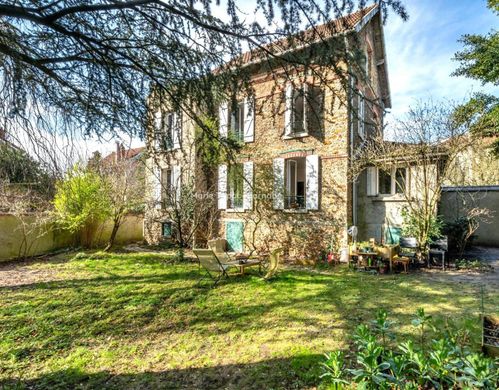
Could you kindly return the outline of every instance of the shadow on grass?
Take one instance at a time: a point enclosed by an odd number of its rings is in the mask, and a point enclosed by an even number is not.
[[[335,273],[318,273],[305,270],[284,270],[270,283],[253,274],[228,279],[214,289],[194,287],[201,273],[194,264],[183,264],[159,266],[153,261],[136,258],[126,262],[119,259],[114,262],[95,260],[89,263],[96,269],[85,269],[91,277],[93,272],[104,273],[108,276],[53,281],[0,290],[4,299],[0,307],[0,337],[5,340],[4,354],[0,358],[12,362],[9,372],[19,372],[32,366],[37,370],[48,360],[54,359],[54,373],[34,380],[20,383],[27,388],[75,388],[75,384],[84,383],[82,387],[101,388],[302,388],[293,385],[297,379],[305,384],[318,378],[308,362],[314,361],[314,368],[321,355],[300,354],[289,350],[296,343],[313,345],[310,349],[313,353],[327,351],[324,343],[333,339],[344,346],[357,325],[372,320],[378,308],[385,308],[400,325],[408,324],[418,306],[425,306],[431,314],[460,316],[474,315],[469,309],[478,309],[478,296],[468,295],[461,286],[438,284],[411,276],[391,276],[383,277],[354,273],[341,268]],[[183,342],[190,347],[181,366],[202,365],[203,343],[210,338],[223,353],[243,351],[259,340],[265,331],[266,343],[276,342],[267,356],[287,356],[292,353],[293,358],[267,360],[259,363],[226,365],[209,368],[192,368],[115,376],[106,372],[91,374],[75,370],[55,371],[66,366],[63,359],[74,347],[87,346],[89,342],[103,348],[112,348],[111,342],[118,340],[120,345],[133,345],[138,340],[146,340],[152,348],[168,343]],[[410,337],[413,328],[396,329],[399,337]],[[115,364],[126,365],[134,360],[133,355],[124,357]],[[243,359],[259,360],[260,354],[253,351]],[[235,340],[230,347],[225,348],[226,334]],[[222,361],[238,361],[240,355],[233,355]],[[3,385],[16,386],[16,382],[10,381]],[[166,361],[162,368],[170,367]]]
[[[96,389],[259,389],[297,389],[317,385],[320,381],[322,355],[306,354],[288,358],[279,358],[244,364],[232,364],[209,367],[174,369],[156,372],[145,372],[125,374],[116,374],[105,371],[94,373],[88,373],[82,370],[73,368],[54,372],[31,379],[7,379],[0,382],[0,389],[71,389],[75,388]]]

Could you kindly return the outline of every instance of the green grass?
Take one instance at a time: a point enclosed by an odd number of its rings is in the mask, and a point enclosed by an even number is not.
[[[268,389],[313,387],[319,383],[321,354],[336,349],[349,349],[351,335],[357,324],[371,320],[379,307],[387,309],[399,324],[394,328],[399,338],[413,337],[414,331],[409,324],[415,309],[420,306],[435,317],[440,329],[449,323],[470,329],[472,343],[478,348],[480,297],[478,288],[469,284],[436,282],[421,274],[379,276],[353,272],[341,267],[328,271],[314,269],[286,269],[272,282],[265,282],[255,274],[233,278],[213,289],[195,287],[200,274],[196,264],[166,264],[164,255],[141,253],[66,257],[56,261],[33,263],[25,268],[53,271],[55,280],[51,282],[0,288],[0,388],[137,388],[241,388]],[[491,289],[484,302],[489,310],[498,306],[499,293]]]

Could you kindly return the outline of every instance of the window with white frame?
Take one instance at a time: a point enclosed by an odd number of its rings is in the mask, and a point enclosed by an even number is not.
[[[180,147],[181,127],[181,122],[179,113],[175,112],[166,112],[158,111],[155,116],[155,123],[154,125],[155,129],[154,134],[156,149],[167,150],[175,149]]]
[[[228,179],[227,183],[228,193],[228,209],[241,209],[243,206],[244,179],[244,171],[242,163],[237,163],[228,166]]]
[[[172,204],[171,199],[172,201],[172,193],[173,185],[172,187],[173,179],[172,175],[173,177],[172,169],[167,168],[169,169],[163,169],[161,174],[162,188],[162,205],[163,207],[167,207],[171,205]]]
[[[247,161],[242,163],[237,163],[229,165],[223,164],[218,166],[218,187],[217,192],[218,202],[218,209],[223,210],[228,209],[234,211],[243,211],[253,209],[253,189],[254,165],[252,161]]]
[[[357,112],[358,118],[358,134],[363,140],[365,137],[365,99],[363,94],[359,90],[358,97],[358,107]]]
[[[245,101],[239,101],[234,103],[229,120],[229,124],[230,134],[235,140],[240,141],[244,140],[245,116],[246,115],[245,110]]]
[[[157,208],[169,208],[179,201],[181,196],[181,167],[178,165],[173,165],[169,167],[161,169],[157,168],[157,177],[155,177],[157,188],[157,200]]]
[[[287,159],[285,162],[286,187],[285,198],[285,209],[305,209],[305,186],[306,170],[305,157],[297,158]]]
[[[408,187],[408,177],[407,168],[401,167],[394,167],[387,169],[372,167],[367,167],[367,195],[370,196],[383,195],[387,196],[390,195],[403,194]]]
[[[221,137],[230,137],[243,142],[254,142],[255,112],[255,98],[246,96],[242,101],[234,101],[232,105],[225,101],[221,102],[219,106],[219,133]]]
[[[320,201],[320,159],[319,155],[307,155],[306,157],[276,158],[273,161],[274,186],[273,187],[273,209],[288,210],[296,209],[301,210],[318,210]]]
[[[322,91],[319,87],[304,83],[297,85],[290,83],[286,85],[285,94],[285,136],[290,137],[305,136],[315,131],[319,131],[321,127],[322,109],[322,104],[323,96]]]

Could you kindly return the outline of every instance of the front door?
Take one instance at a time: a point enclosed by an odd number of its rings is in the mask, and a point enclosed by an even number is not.
[[[243,252],[243,244],[244,234],[243,236],[244,227],[243,222],[237,221],[226,222],[226,237],[228,249],[231,252]]]

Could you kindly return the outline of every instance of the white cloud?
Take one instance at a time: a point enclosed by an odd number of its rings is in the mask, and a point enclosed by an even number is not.
[[[408,22],[404,22],[395,15],[390,15],[385,30],[385,36],[392,101],[392,114],[387,117],[388,123],[394,117],[400,116],[418,100],[424,100],[429,98],[462,101],[473,91],[482,90],[497,94],[498,89],[490,86],[481,87],[480,83],[463,77],[452,77],[451,73],[456,69],[457,63],[452,60],[455,52],[462,48],[458,40],[465,33],[485,33],[497,24],[497,19],[486,7],[486,2],[427,1],[411,1],[405,2],[410,18]]]

